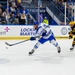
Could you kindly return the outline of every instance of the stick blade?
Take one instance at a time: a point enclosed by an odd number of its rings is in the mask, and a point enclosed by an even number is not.
[[[5,43],[6,45],[11,46],[12,46],[12,45],[6,42]]]

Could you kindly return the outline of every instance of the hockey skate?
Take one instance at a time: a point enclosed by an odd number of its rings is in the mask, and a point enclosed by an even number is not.
[[[62,52],[61,51],[60,45],[58,48],[57,46],[58,53]]]
[[[70,50],[74,50],[75,45],[73,43],[72,46],[70,49]]]
[[[29,52],[29,55],[32,55],[34,52],[34,50],[33,50]]]
[[[75,47],[71,47],[70,50],[73,50],[74,48]]]

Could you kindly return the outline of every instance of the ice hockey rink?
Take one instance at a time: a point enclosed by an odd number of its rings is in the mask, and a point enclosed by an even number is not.
[[[39,47],[31,57],[30,55],[29,57],[28,52],[32,50],[33,47],[37,41],[29,41],[16,45],[10,47],[10,46],[5,45],[5,42],[11,43],[15,43],[20,41],[22,40],[0,40],[0,75],[75,75],[75,50],[71,51],[70,50],[69,48],[71,47],[72,40],[64,39],[60,40],[61,39],[57,40],[57,41],[61,47],[61,53],[59,54],[57,53],[57,49],[51,44],[48,42],[47,42]],[[8,48],[8,49],[6,48],[7,46]]]

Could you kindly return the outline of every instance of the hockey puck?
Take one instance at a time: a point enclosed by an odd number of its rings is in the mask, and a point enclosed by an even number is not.
[[[8,49],[8,47],[4,47],[7,49]]]

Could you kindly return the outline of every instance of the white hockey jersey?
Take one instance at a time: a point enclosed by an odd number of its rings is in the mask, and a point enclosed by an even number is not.
[[[44,23],[40,23],[38,26],[38,29],[36,31],[36,36],[41,36],[45,39],[48,39],[52,34],[53,36],[53,33],[49,25],[48,25]],[[42,36],[43,32],[44,34],[46,31],[46,35]]]

